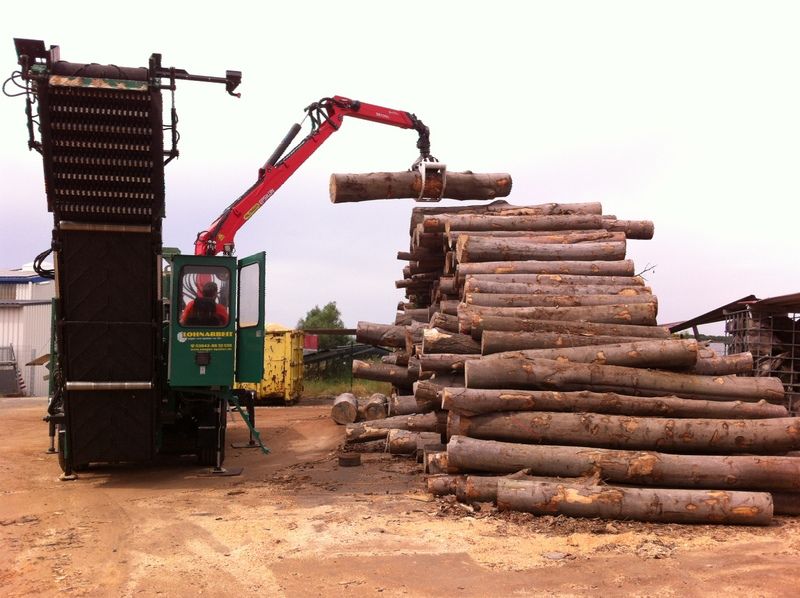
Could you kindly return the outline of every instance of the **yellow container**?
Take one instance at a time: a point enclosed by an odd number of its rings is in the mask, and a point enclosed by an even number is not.
[[[258,399],[278,399],[290,403],[300,398],[303,390],[303,353],[304,335],[302,331],[289,329],[277,324],[267,324],[265,332],[264,376],[261,382],[256,384],[248,383],[237,383],[237,388],[248,390],[256,390]]]

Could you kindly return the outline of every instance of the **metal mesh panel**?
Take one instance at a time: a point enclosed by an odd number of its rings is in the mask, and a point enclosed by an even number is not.
[[[794,415],[800,412],[800,312],[767,313],[744,310],[728,314],[726,318],[726,334],[729,339],[727,346],[727,354],[751,351],[754,361],[754,369],[752,375],[778,377],[782,382],[786,392],[786,405]]]

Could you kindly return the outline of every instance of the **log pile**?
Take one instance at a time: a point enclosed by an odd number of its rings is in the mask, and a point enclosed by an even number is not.
[[[357,341],[395,349],[382,364],[353,363],[354,376],[391,382],[396,389],[388,404],[404,419],[386,424],[415,432],[445,432],[446,450],[421,450],[425,471],[442,475],[429,478],[431,492],[483,497],[502,508],[578,516],[681,522],[768,524],[773,514],[796,511],[800,489],[800,458],[787,454],[800,449],[800,418],[789,417],[779,378],[738,376],[754,367],[751,353],[720,356],[694,341],[672,338],[667,328],[657,325],[658,300],[626,255],[627,240],[652,238],[653,223],[603,215],[600,203],[515,206],[498,200],[485,206],[415,208],[412,212],[409,251],[398,252],[398,259],[409,262],[396,286],[406,292],[393,324],[358,323]],[[371,422],[348,434],[350,439],[388,436]],[[409,446],[401,433],[394,442],[406,452]],[[481,485],[474,496],[463,489]]]

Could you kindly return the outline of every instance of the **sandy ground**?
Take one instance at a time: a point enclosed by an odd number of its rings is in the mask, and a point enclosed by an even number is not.
[[[73,482],[59,482],[56,457],[46,454],[47,428],[41,420],[45,403],[38,399],[0,399],[0,555],[0,595],[60,594],[118,596],[252,595],[275,596],[528,596],[699,596],[704,595],[797,596],[800,578],[800,521],[778,517],[770,528],[634,524],[498,513],[487,504],[477,513],[450,501],[426,495],[417,463],[383,454],[365,454],[361,467],[339,468],[336,457],[344,432],[329,419],[327,404],[310,400],[297,406],[258,408],[258,426],[273,454],[230,448],[226,465],[246,468],[240,477],[211,477],[190,461],[166,463],[154,468],[96,467]],[[246,441],[246,428],[232,413],[228,440]]]

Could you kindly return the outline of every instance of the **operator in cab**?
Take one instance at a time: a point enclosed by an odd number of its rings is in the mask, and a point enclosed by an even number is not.
[[[179,320],[181,325],[188,326],[226,326],[228,323],[228,311],[226,307],[217,302],[218,288],[215,282],[211,281],[204,284],[198,297],[187,304],[181,315]]]

